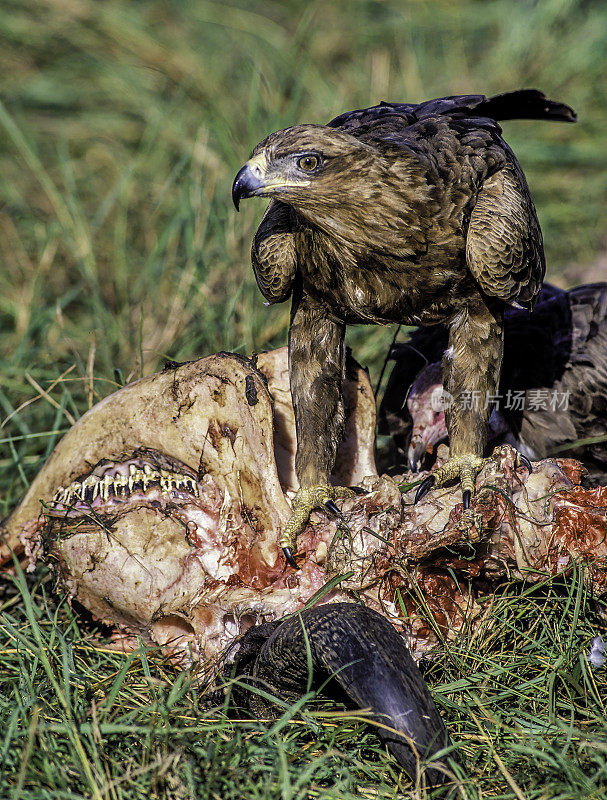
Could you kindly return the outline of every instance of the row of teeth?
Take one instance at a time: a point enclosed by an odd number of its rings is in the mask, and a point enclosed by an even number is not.
[[[77,501],[91,503],[99,496],[104,503],[108,500],[111,494],[116,497],[126,497],[134,491],[146,492],[151,485],[159,486],[162,493],[169,493],[174,489],[183,489],[197,497],[199,496],[198,486],[194,478],[185,474],[175,473],[165,469],[155,470],[146,464],[141,470],[131,463],[128,475],[118,474],[111,476],[107,475],[103,477],[90,476],[82,482],[75,481],[66,488],[60,486],[57,490],[53,499],[54,503],[65,505],[70,505]]]

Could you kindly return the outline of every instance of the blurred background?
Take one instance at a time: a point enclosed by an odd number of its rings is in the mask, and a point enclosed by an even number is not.
[[[300,122],[325,122],[342,111],[386,101],[415,101],[455,93],[494,93],[531,86],[576,108],[578,125],[523,121],[503,123],[505,134],[525,169],[544,232],[550,280],[562,286],[607,278],[607,145],[607,6],[603,0],[437,0],[397,2],[373,0],[211,2],[207,0],[4,0],[0,8],[0,262],[0,463],[1,513],[8,511],[72,420],[122,383],[158,369],[166,359],[185,360],[227,348],[244,354],[285,344],[289,305],[265,308],[248,260],[251,238],[266,203],[245,203],[236,215],[229,196],[232,177],[258,141],[273,130]],[[377,376],[395,329],[357,328],[348,332],[356,357]]]

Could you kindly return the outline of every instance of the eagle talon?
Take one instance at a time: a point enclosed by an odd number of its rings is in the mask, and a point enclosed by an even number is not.
[[[475,492],[475,481],[477,476],[486,460],[474,455],[462,455],[450,458],[445,464],[439,467],[425,479],[418,488],[415,499],[415,503],[422,499],[432,488],[441,488],[451,481],[459,480],[461,486],[464,511],[470,507],[471,499]]]
[[[525,467],[530,475],[533,473],[533,468],[531,463],[529,459],[521,453],[519,451],[517,454],[517,460],[521,465]]]
[[[333,500],[327,499],[324,504],[325,509],[335,516],[341,517],[341,513],[339,509]]]
[[[291,548],[285,546],[281,548],[288,564],[294,569],[299,570],[300,568],[297,563],[294,556]]]
[[[283,552],[288,564],[295,569],[299,569],[293,553],[297,551],[297,538],[305,529],[309,522],[310,515],[314,509],[319,509],[327,513],[341,518],[342,514],[334,501],[335,499],[352,497],[355,493],[347,487],[324,485],[304,487],[299,489],[292,502],[292,515],[284,527],[278,543]]]
[[[418,503],[433,487],[436,481],[435,476],[433,475],[428,475],[422,482],[418,488],[414,500],[414,504]]]

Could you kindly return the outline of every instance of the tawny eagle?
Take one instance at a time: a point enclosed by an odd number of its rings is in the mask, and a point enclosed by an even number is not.
[[[293,504],[293,515],[281,538],[281,546],[293,566],[297,535],[303,530],[314,507],[337,511],[334,500],[349,491],[329,484],[329,479],[343,427],[344,334],[346,325],[359,323],[427,325],[443,322],[449,327],[449,341],[443,360],[443,383],[456,399],[473,391],[488,397],[498,389],[503,346],[503,315],[506,305],[531,308],[540,290],[545,270],[541,231],[523,172],[511,149],[503,139],[497,119],[526,118],[575,121],[575,114],[568,106],[549,100],[537,90],[522,90],[487,98],[481,95],[447,97],[416,104],[384,104],[340,115],[326,125],[303,124],[277,131],[260,142],[234,180],[232,197],[237,208],[241,199],[256,196],[273,198],[253,239],[252,260],[259,288],[269,303],[293,298],[289,337],[290,379],[297,433],[296,469],[300,487]],[[436,470],[420,488],[419,496],[451,479],[459,478],[467,508],[482,461],[487,432],[488,407],[469,408],[456,400],[447,415],[451,452],[449,463]]]

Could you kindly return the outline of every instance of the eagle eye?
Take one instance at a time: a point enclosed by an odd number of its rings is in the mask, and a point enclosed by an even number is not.
[[[316,169],[320,163],[320,159],[315,155],[311,154],[307,154],[299,158],[297,164],[299,168],[306,172],[310,172]]]

